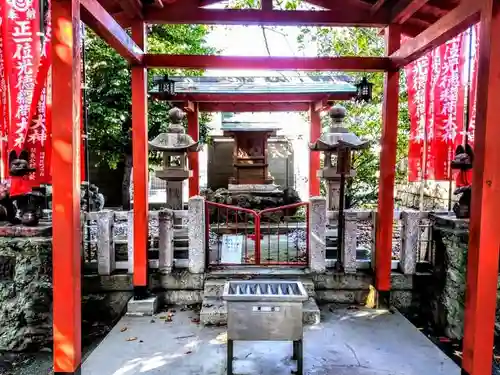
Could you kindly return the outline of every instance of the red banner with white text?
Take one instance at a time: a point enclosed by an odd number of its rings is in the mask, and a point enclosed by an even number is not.
[[[8,142],[9,152],[14,150],[18,156],[23,149],[30,123],[29,112],[35,86],[36,74],[40,59],[41,42],[40,37],[40,27],[39,0],[11,0],[4,2],[3,15],[3,21],[5,25],[3,38],[4,48],[4,63],[7,74],[9,87],[10,117],[9,138]]]
[[[460,139],[459,134],[464,130],[464,110],[463,75],[465,60],[464,35],[461,34],[423,56],[405,68],[407,78],[410,121],[410,129],[408,173],[410,182],[420,181],[422,177],[427,180],[448,180],[450,176],[450,164],[454,150]]]
[[[410,131],[408,161],[409,173],[409,181],[419,181],[422,171],[426,169],[423,165],[423,147],[426,136],[428,125],[428,106],[430,87],[431,55],[427,54],[405,67],[408,90],[408,101],[410,120]]]

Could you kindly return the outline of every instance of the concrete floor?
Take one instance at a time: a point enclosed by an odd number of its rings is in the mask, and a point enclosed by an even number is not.
[[[322,310],[322,324],[306,327],[304,335],[304,375],[440,375],[460,375],[460,369],[424,336],[398,313],[363,309],[355,310],[340,309],[331,311],[326,306]],[[226,335],[224,327],[203,327],[190,320],[196,315],[192,312],[177,310],[171,322],[160,319],[161,314],[152,319],[144,317],[124,317],[82,365],[82,375],[224,375],[226,366]],[[287,342],[235,342],[234,373],[240,375],[289,375],[295,367],[295,362],[291,361],[292,344]]]

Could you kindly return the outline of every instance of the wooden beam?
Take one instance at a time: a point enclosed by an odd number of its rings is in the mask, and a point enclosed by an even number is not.
[[[377,211],[375,266],[375,287],[379,293],[390,291],[391,285],[392,236],[393,226],[394,192],[397,145],[398,111],[399,93],[399,71],[385,73],[382,120],[382,130],[380,164],[379,191]],[[388,27],[385,32],[386,46],[386,52],[388,56],[399,48],[401,36],[400,26],[393,24]]]
[[[303,112],[308,111],[310,107],[310,103],[305,102],[303,103],[289,103],[285,102],[281,103],[221,103],[210,102],[206,103],[199,103],[199,111],[202,112]]]
[[[211,5],[220,3],[224,1],[225,0],[199,0],[199,6],[202,7],[208,6]]]
[[[132,19],[137,18],[142,19],[142,3],[139,2],[139,0],[122,0],[119,2],[120,6],[127,15]]]
[[[320,170],[320,151],[313,151],[309,150],[309,197],[313,197],[320,196],[320,180],[316,173]],[[320,137],[321,133],[321,122],[320,113],[316,111],[313,103],[311,103],[309,112],[310,124],[310,132],[309,139],[310,143],[314,142]]]
[[[270,11],[251,9],[210,9],[175,6],[161,9],[145,9],[144,18],[148,23],[187,24],[245,25],[267,25],[274,26],[278,25],[303,26],[341,26],[382,27],[389,23],[390,14],[383,10],[372,16],[369,9],[352,5],[347,6],[340,2],[334,2],[329,11],[288,11],[274,10]]]
[[[185,112],[194,112],[195,110],[195,103],[189,100],[186,100],[184,103],[184,104],[183,108]]]
[[[143,60],[144,64],[149,68],[194,69],[224,69],[279,70],[322,71],[386,71],[391,70],[391,62],[389,58],[383,57],[357,57],[353,56],[345,57],[261,57],[219,56],[180,55],[158,54],[145,54]]]
[[[327,98],[320,100],[313,103],[314,107],[314,111],[319,112],[324,110],[324,109],[329,107],[329,104]]]
[[[396,4],[392,9],[392,23],[403,24],[409,19],[426,4],[430,0],[399,0]]]
[[[464,336],[463,345],[463,374],[472,375],[491,375],[491,362],[493,355],[495,317],[497,288],[500,239],[497,223],[500,206],[500,148],[498,147],[500,115],[498,108],[500,104],[498,93],[500,88],[500,4],[497,0],[485,0],[479,26],[480,33],[477,78],[476,116],[474,146],[475,151],[472,185],[472,195],[468,253],[466,278]]]
[[[371,15],[375,15],[382,7],[385,4],[386,0],[377,0],[375,3],[371,8],[370,13]]]
[[[122,56],[131,62],[136,64],[141,63],[144,52],[129,36],[127,33],[105,9],[101,6],[97,0],[80,0],[82,16],[82,20],[108,43],[113,48]]]
[[[188,182],[188,188],[189,198],[200,194],[200,183],[199,152],[189,152],[188,155],[189,168],[191,172]],[[187,113],[187,134],[191,136],[194,141],[199,141],[199,111],[197,103],[192,103],[194,107],[192,111]]]
[[[424,55],[425,53],[442,44],[462,32],[468,27],[479,20],[479,16],[481,1],[473,0],[463,0],[458,7],[451,11],[439,20],[414,38],[407,41],[396,51],[389,56],[396,67],[402,67]]]
[[[316,102],[320,100],[326,99],[330,101],[335,100],[349,100],[357,94],[353,91],[344,91],[331,93],[325,98],[326,93],[274,93],[264,94],[260,93],[252,94],[227,94],[183,93],[179,93],[173,96],[155,93],[149,93],[152,98],[160,100],[167,100],[171,102],[184,103],[187,101],[191,101],[199,103],[286,103],[305,103]]]
[[[141,298],[146,295],[148,280],[148,250],[147,246],[148,240],[148,214],[149,210],[148,203],[148,144],[147,89],[147,72],[144,66],[136,65],[132,67],[132,140],[133,174],[133,196],[134,200],[133,217],[133,225],[134,265],[133,279],[134,289],[136,298]],[[132,24],[132,37],[137,44],[146,51],[147,46],[146,25],[143,20],[134,20]]]
[[[53,216],[52,223],[53,227],[52,250],[53,282],[53,364],[55,374],[73,374],[79,372],[81,363],[81,259],[80,178],[81,102],[81,56],[80,52],[81,28],[77,26],[80,22],[80,4],[78,0],[69,1],[53,1],[51,9],[52,27],[52,100],[48,102],[52,109],[52,162]]]
[[[272,11],[273,9],[273,0],[261,0],[261,9],[265,11]]]

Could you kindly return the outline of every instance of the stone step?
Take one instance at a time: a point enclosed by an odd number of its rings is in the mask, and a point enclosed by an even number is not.
[[[227,307],[226,302],[221,299],[213,297],[204,297],[200,314],[200,322],[204,325],[213,325],[222,326],[227,325]],[[311,297],[303,304],[303,323],[309,325],[319,324],[320,320],[320,311],[313,297]]]
[[[204,297],[213,298],[222,298],[223,290],[226,283],[228,279],[209,279],[205,281],[204,288]],[[315,293],[313,280],[309,278],[300,278],[300,281],[303,283],[304,287],[308,293],[309,297],[315,297]],[[288,280],[295,279],[297,278],[286,278]],[[262,277],[259,278],[262,279]]]

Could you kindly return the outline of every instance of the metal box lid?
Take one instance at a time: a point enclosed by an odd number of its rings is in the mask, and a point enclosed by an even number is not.
[[[308,294],[301,281],[273,280],[233,280],[227,282],[225,285],[222,298],[227,301],[263,301],[286,302],[295,302],[306,301],[308,298]]]

